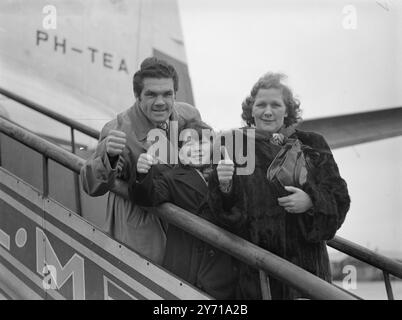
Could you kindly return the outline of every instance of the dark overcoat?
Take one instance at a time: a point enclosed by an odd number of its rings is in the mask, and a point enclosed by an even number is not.
[[[290,137],[297,138],[306,146],[312,147],[305,149],[304,153],[311,167],[308,172],[307,181],[302,188],[311,198],[313,207],[306,212],[297,214],[287,212],[278,203],[278,194],[268,181],[266,175],[268,167],[281,147],[270,143],[269,138],[257,132],[255,136],[255,169],[251,175],[234,175],[231,191],[227,194],[220,192],[216,169],[211,176],[209,186],[209,203],[215,217],[222,226],[267,250],[297,265],[327,281],[331,282],[331,275],[328,255],[326,247],[326,240],[332,239],[344,221],[345,217],[350,205],[350,200],[346,183],[341,177],[336,163],[325,139],[320,135],[315,133],[296,130]],[[261,299],[261,294],[258,271],[241,263],[239,285],[237,289],[239,298],[248,299]],[[293,299],[302,297],[301,293],[270,277],[271,294],[273,299]]]
[[[171,224],[169,224],[167,231],[167,239],[165,256],[162,264],[165,268],[181,278],[217,299],[234,299],[238,273],[237,264],[233,263],[232,257]],[[170,202],[190,212],[211,221],[211,214],[206,199],[208,189],[206,181],[197,170],[191,167],[179,165],[171,168],[165,165],[156,165],[142,178],[130,187],[130,194],[134,202],[143,206],[156,206],[165,202]]]

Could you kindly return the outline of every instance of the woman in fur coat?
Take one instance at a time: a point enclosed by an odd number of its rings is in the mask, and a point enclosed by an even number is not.
[[[254,171],[247,175],[235,175],[236,161],[240,156],[235,154],[240,148],[234,147],[233,161],[227,159],[220,161],[210,178],[209,189],[209,203],[216,218],[227,229],[331,283],[331,275],[328,255],[325,241],[332,239],[342,224],[349,209],[350,201],[346,182],[342,178],[327,142],[322,136],[316,133],[296,130],[295,126],[299,119],[299,102],[294,98],[291,90],[281,82],[284,76],[280,74],[267,73],[254,86],[249,97],[243,103],[243,112],[242,117],[249,126],[239,130],[244,136],[244,141],[255,144],[255,164]],[[296,138],[301,142],[308,169],[305,183],[301,187],[285,186],[280,190],[267,180],[267,169],[288,138]],[[243,299],[262,299],[259,271],[242,263],[238,266],[240,270],[240,279],[237,290],[237,297]],[[304,298],[300,292],[270,277],[269,288],[272,299],[291,299]],[[250,131],[256,137],[250,142]]]

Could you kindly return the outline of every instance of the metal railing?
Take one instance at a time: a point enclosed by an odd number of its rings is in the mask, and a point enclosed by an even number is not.
[[[21,104],[26,107],[38,112],[69,127],[70,127],[71,151],[74,155],[76,153],[75,140],[75,131],[78,131],[91,137],[95,139],[99,139],[99,131],[80,123],[58,113],[44,107],[27,99],[20,96],[2,88],[0,88],[0,94],[8,98]],[[77,174],[74,174],[74,183],[75,197],[76,213],[82,216],[82,208],[81,199],[79,178]],[[47,171],[48,162],[45,157],[43,164]],[[46,192],[50,191],[47,187]]]
[[[13,137],[17,140],[31,148],[32,148],[43,154],[44,176],[44,190],[48,192],[47,164],[49,158],[72,170],[76,175],[75,182],[78,186],[76,189],[79,193],[78,174],[84,160],[57,146],[23,129],[14,125],[8,121],[3,121],[0,117],[0,130],[6,134]],[[337,250],[357,259],[377,268],[383,271],[384,281],[388,299],[394,299],[392,288],[389,275],[392,275],[402,279],[402,263],[398,262],[338,236],[326,243]],[[74,133],[74,129],[96,139],[100,136],[98,131],[59,114],[12,93],[0,88],[0,94],[1,94],[66,125],[71,127],[71,136],[72,152],[75,153]],[[158,211],[158,214],[172,223],[201,238],[206,235],[202,233],[198,234],[197,230],[192,231],[194,221],[188,224],[187,216],[194,216],[189,213],[180,219],[176,219],[175,211],[180,213],[182,209],[170,204],[163,204]],[[124,197],[128,198],[127,189],[121,181],[117,180],[114,187],[114,191]],[[228,232],[220,229],[223,236]],[[214,245],[209,239],[202,239]],[[208,222],[202,219],[201,225]],[[213,239],[220,238],[216,234]],[[171,212],[167,215],[163,212]],[[233,249],[227,248],[228,252]],[[268,269],[262,268],[269,273]],[[284,278],[283,282],[288,282]],[[195,217],[196,220],[201,218]]]
[[[387,294],[388,300],[394,300],[394,297],[389,275],[393,275],[401,279],[402,279],[402,264],[396,261],[385,256],[379,254],[362,246],[356,244],[339,236],[335,236],[334,239],[327,242],[327,245],[337,250],[357,259],[366,263],[379,269],[383,272],[383,277]]]
[[[29,100],[11,92],[0,87],[0,94],[25,106],[51,118],[70,127],[71,129],[71,135],[74,139],[74,130],[76,130],[87,135],[96,139],[100,138],[99,137],[99,131],[96,130],[79,122],[73,120],[69,118],[51,110]]]

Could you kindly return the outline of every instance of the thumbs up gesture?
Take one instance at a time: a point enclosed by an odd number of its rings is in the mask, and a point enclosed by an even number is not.
[[[105,139],[106,143],[106,150],[109,156],[113,157],[122,154],[127,142],[126,135],[123,131],[115,130],[111,130],[108,135]]]
[[[158,163],[158,162],[155,157],[147,153],[141,153],[137,162],[137,172],[140,173],[146,174],[150,170],[151,166]]]
[[[221,187],[225,189],[229,187],[230,187],[233,176],[234,170],[234,164],[233,162],[230,158],[228,153],[225,147],[221,147],[221,151],[224,156],[224,159],[219,161],[218,164],[217,169],[218,179]]]

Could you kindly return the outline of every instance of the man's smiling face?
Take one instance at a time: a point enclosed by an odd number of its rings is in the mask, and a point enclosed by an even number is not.
[[[169,78],[145,78],[143,81],[143,89],[140,96],[139,101],[139,105],[144,113],[153,123],[157,124],[168,120],[169,116],[171,115],[175,99],[175,95],[174,88],[173,79]]]

